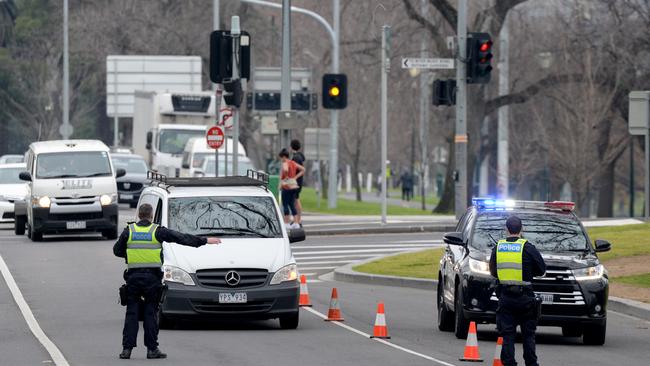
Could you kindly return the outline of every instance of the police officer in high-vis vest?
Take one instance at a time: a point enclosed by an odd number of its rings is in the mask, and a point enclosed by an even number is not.
[[[499,300],[496,317],[497,328],[503,339],[503,344],[501,354],[501,360],[504,366],[516,366],[515,349],[516,327],[520,325],[523,338],[524,361],[526,366],[538,366],[537,358],[535,350],[535,335],[538,318],[538,308],[539,304],[535,297],[532,287],[532,279],[536,276],[542,276],[546,270],[546,266],[541,255],[533,244],[522,238],[522,222],[517,216],[510,216],[506,222],[508,237],[504,240],[500,240],[493,249],[490,260],[490,273],[498,279],[497,294]]]
[[[129,224],[124,230],[113,248],[114,254],[118,257],[125,258],[128,268],[123,275],[126,281],[127,305],[122,342],[123,350],[118,357],[125,360],[130,358],[132,349],[136,344],[140,305],[144,306],[144,342],[147,349],[147,359],[153,359],[166,358],[166,354],[161,352],[158,346],[158,309],[163,290],[162,281],[162,242],[170,242],[193,247],[199,247],[205,244],[219,244],[220,240],[216,238],[206,238],[177,232],[152,223],[153,215],[153,207],[148,204],[142,204],[138,210],[139,222]]]

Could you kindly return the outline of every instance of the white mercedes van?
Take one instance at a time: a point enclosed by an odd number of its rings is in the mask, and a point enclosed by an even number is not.
[[[282,329],[295,329],[299,322],[299,287],[297,266],[289,243],[305,240],[305,235],[302,229],[286,231],[280,209],[273,195],[268,189],[268,175],[248,171],[249,176],[232,176],[217,178],[168,178],[151,172],[152,186],[145,188],[140,198],[139,206],[146,203],[154,207],[154,223],[188,234],[218,237],[223,243],[195,248],[163,242],[164,270],[163,280],[169,286],[159,314],[160,325],[164,328],[170,327],[175,320],[240,318],[251,319],[278,319]]]
[[[191,138],[186,144],[184,149],[180,177],[196,177],[196,171],[204,166],[206,158],[210,158],[214,159],[215,155],[215,149],[209,147],[204,136],[200,138]],[[228,137],[225,142],[219,150],[220,157],[220,161],[225,160],[224,157],[227,149],[228,153],[228,160],[232,162],[233,150],[234,146],[232,137]],[[244,146],[238,141],[238,154],[240,158],[240,162],[244,158],[248,160]],[[243,170],[243,174],[245,175],[246,170]]]
[[[71,232],[85,232],[90,231],[99,232],[108,239],[115,239],[118,235],[118,210],[116,176],[123,176],[126,172],[121,169],[115,171],[110,160],[109,148],[99,140],[56,140],[31,143],[26,154],[26,170],[19,175],[21,180],[28,182],[28,189],[26,217],[28,236],[34,241],[41,241],[44,234],[57,234]]]

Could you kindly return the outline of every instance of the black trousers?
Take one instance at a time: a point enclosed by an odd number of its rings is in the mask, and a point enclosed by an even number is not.
[[[144,335],[144,344],[148,349],[153,350],[158,347],[158,335],[159,331],[158,320],[158,313],[160,297],[162,289],[161,275],[153,271],[131,271],[125,275],[127,286],[127,300],[126,313],[123,331],[123,337],[122,346],[125,348],[135,348],[139,326],[139,316],[142,306],[144,315],[143,323]]]
[[[517,326],[520,326],[523,339],[523,353],[526,366],[538,366],[535,346],[535,335],[537,324],[537,316],[535,306],[535,300],[532,294],[512,295],[502,294],[499,297],[499,303],[496,316],[498,330],[503,339],[503,344],[501,354],[501,360],[504,366],[516,366],[515,355],[515,343]]]

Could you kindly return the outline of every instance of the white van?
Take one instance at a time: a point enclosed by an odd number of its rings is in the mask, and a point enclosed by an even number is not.
[[[179,175],[182,177],[194,177],[196,169],[202,167],[205,163],[205,159],[210,157],[214,158],[215,154],[215,149],[209,147],[204,136],[200,138],[192,138],[187,141],[183,154],[181,174]],[[231,161],[233,154],[233,139],[229,136],[226,141],[219,150],[220,160],[224,157],[227,149],[228,153],[228,160]],[[238,153],[240,160],[244,157],[246,157],[246,152],[244,147],[239,141],[238,146]]]
[[[116,177],[124,176],[125,171],[121,169],[115,172],[110,159],[109,148],[99,140],[57,140],[32,143],[26,155],[26,171],[20,173],[20,179],[28,182],[27,208],[26,217],[28,236],[34,241],[41,241],[44,234],[92,231],[99,232],[108,239],[115,239],[118,235],[118,211]]]
[[[172,325],[176,319],[231,319],[236,318],[259,319],[279,319],[282,329],[296,329],[299,321],[299,287],[297,266],[289,243],[305,240],[305,234],[302,229],[286,230],[279,207],[272,193],[267,188],[269,177],[262,173],[250,172],[248,177],[232,176],[217,178],[167,178],[163,176],[150,174],[153,184],[145,188],[140,198],[139,205],[150,204],[154,209],[154,223],[185,233],[202,236],[213,236],[221,239],[221,245],[207,245],[197,248],[186,247],[173,243],[163,243],[164,267],[164,282],[169,286],[159,314],[160,325],[164,328]]]

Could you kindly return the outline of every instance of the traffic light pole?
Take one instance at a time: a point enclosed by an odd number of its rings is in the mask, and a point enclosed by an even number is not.
[[[381,225],[387,225],[387,190],[388,186],[387,177],[387,147],[387,78],[390,67],[389,52],[389,48],[390,26],[384,25],[382,34],[381,55],[382,59],[381,66],[382,66],[381,73],[381,163],[382,169],[381,174],[383,175],[381,181]]]
[[[330,146],[329,167],[328,190],[328,208],[333,209],[337,207],[338,165],[338,124],[339,110],[333,108],[330,112],[331,119],[330,126]],[[340,0],[333,0],[333,45],[332,72],[336,74],[339,73],[339,54],[340,32]]]
[[[221,99],[223,92],[219,84],[213,83],[212,85],[215,92],[215,125],[219,126],[220,120]],[[220,0],[213,0],[213,30],[219,30],[220,18]],[[215,149],[215,177],[219,177],[219,149]]]
[[[467,146],[468,140],[466,124],[467,112],[466,90],[467,82],[466,72],[467,48],[467,30],[466,26],[467,16],[467,0],[458,0],[457,44],[458,50],[457,55],[456,80],[457,84],[456,105],[455,132],[455,160],[456,164],[455,181],[455,213],[457,220],[464,214],[467,208]]]
[[[281,111],[291,111],[291,0],[283,0],[282,5],[282,65],[281,76]],[[282,129],[280,132],[280,148],[289,147],[290,130]]]
[[[498,113],[498,136],[497,159],[497,188],[498,196],[504,198],[508,198],[509,194],[509,108],[507,105],[499,108]],[[506,18],[502,27],[499,38],[499,78],[498,87],[499,95],[502,96],[509,94],[509,36],[508,23]]]
[[[232,16],[231,21],[232,49],[232,79],[237,81],[240,77],[239,64],[241,57],[239,54],[240,49],[241,31],[239,17],[237,16]],[[231,174],[234,176],[239,174],[238,165],[239,155],[238,157],[239,134],[239,107],[235,106],[233,108],[233,132],[232,167]],[[228,139],[226,138],[225,142],[226,146],[226,158],[227,156],[227,143]],[[220,111],[217,111],[218,118],[220,118]],[[227,131],[225,124],[224,123],[223,129]]]

